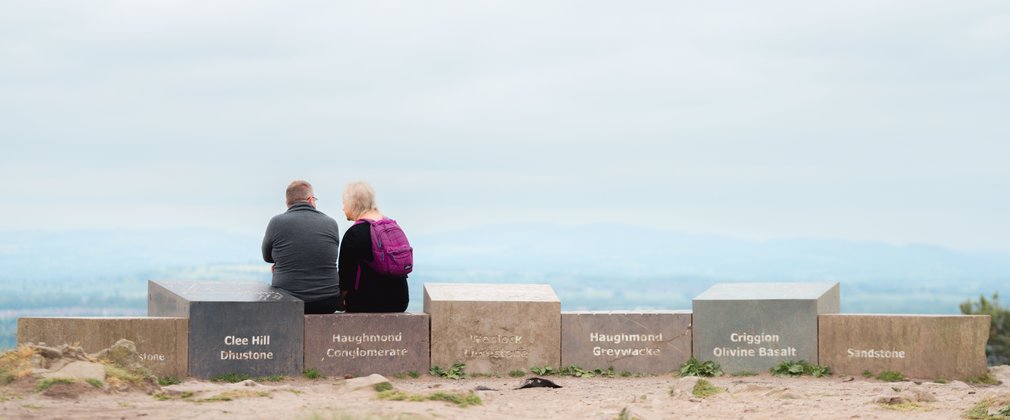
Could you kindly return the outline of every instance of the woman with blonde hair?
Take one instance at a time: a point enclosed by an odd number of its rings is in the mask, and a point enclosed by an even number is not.
[[[356,222],[343,234],[338,261],[339,273],[339,285],[347,312],[402,312],[406,310],[409,300],[406,274],[412,269],[412,250],[406,242],[406,237],[390,242],[401,242],[407,247],[398,251],[409,253],[407,262],[391,270],[386,266],[377,264],[376,252],[373,248],[374,229],[384,229],[393,224],[401,236],[402,232],[396,223],[382,215],[376,204],[375,193],[371,186],[365,182],[359,181],[348,184],[343,193],[343,212],[348,221]],[[378,258],[386,258],[384,254]]]

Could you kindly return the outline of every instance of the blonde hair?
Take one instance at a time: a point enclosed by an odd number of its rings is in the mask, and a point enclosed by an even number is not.
[[[342,196],[343,201],[352,215],[356,218],[368,211],[378,210],[376,203],[374,190],[369,184],[363,181],[351,182],[346,186]]]
[[[311,184],[304,180],[295,180],[290,183],[286,191],[286,202],[288,206],[290,206],[297,202],[304,202],[309,200],[309,198],[313,196],[314,192]]]

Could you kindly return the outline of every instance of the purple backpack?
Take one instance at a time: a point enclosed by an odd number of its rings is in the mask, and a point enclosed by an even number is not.
[[[357,220],[354,224],[370,223],[373,259],[369,266],[379,274],[400,277],[405,276],[412,271],[413,261],[412,249],[405,234],[394,219],[385,218],[375,221],[364,219]],[[358,276],[360,281],[360,266]]]

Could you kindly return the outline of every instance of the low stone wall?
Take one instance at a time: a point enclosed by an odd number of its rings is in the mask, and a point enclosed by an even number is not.
[[[605,369],[612,368],[617,372],[660,374],[676,371],[692,355],[691,311],[608,311],[604,312],[562,312],[561,366],[576,365],[585,369]]]
[[[868,372],[875,374],[885,371],[899,372],[911,378],[930,379],[965,379],[979,376],[987,372],[985,348],[989,335],[990,315],[907,315],[834,314],[819,316],[819,362],[830,367],[837,374],[858,375]]]
[[[356,313],[348,314],[305,315],[305,344],[304,361],[306,369],[313,369],[331,376],[353,375],[360,376],[376,373],[386,375],[411,372],[427,373],[430,367],[429,315],[421,313]]]

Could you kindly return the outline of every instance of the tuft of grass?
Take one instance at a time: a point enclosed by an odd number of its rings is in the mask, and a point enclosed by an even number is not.
[[[379,392],[391,390],[393,389],[393,385],[389,382],[382,382],[374,385],[373,387],[375,391]]]
[[[270,392],[262,391],[227,391],[205,399],[195,400],[195,402],[215,402],[230,401],[241,398],[248,397],[266,397],[270,396]]]
[[[251,379],[250,375],[242,373],[229,373],[211,377],[210,380],[213,382],[217,382],[236,383]]]
[[[874,375],[871,371],[867,370],[865,370],[862,372],[862,376],[865,378],[872,378]]]
[[[420,377],[420,373],[417,371],[410,371],[409,373],[408,371],[408,376],[414,379],[416,379]]]
[[[160,386],[167,386],[174,385],[182,383],[181,379],[177,377],[166,376],[164,377],[159,377],[158,382]]]
[[[36,389],[39,393],[46,390],[57,384],[70,384],[74,383],[74,379],[64,378],[47,378],[39,381],[36,386]]]
[[[889,410],[905,412],[912,411],[928,410],[928,408],[911,401],[903,402],[902,403],[894,404],[878,403],[878,406]]]
[[[443,401],[451,403],[461,407],[466,407],[474,405],[482,405],[482,400],[478,395],[472,392],[466,393],[460,393],[438,392],[429,395],[413,394],[390,389],[378,392],[378,398],[382,400],[401,401],[412,401],[416,402],[425,401]]]
[[[308,369],[303,372],[303,376],[309,379],[314,379],[312,380],[318,379],[325,378],[325,375],[315,369]]]
[[[286,376],[274,374],[254,379],[258,382],[279,382],[284,380]]]
[[[625,370],[623,371],[621,371],[619,375],[620,377],[625,378],[632,377],[633,375],[633,373],[629,371]]]
[[[976,385],[998,385],[1002,383],[988,372],[987,373],[974,377],[966,378],[965,382],[969,384]]]
[[[774,376],[798,376],[807,375],[815,377],[822,377],[831,375],[830,367],[813,364],[804,360],[796,361],[785,361],[773,367],[770,371]]]
[[[515,378],[521,377],[525,376],[526,372],[525,371],[521,369],[517,369],[509,372],[509,376]]]
[[[696,397],[702,398],[706,398],[720,393],[722,389],[713,385],[708,381],[703,379],[699,379],[695,385],[692,390],[692,394]]]
[[[478,395],[472,392],[464,394],[460,393],[437,392],[430,395],[428,398],[433,401],[444,401],[449,402],[461,407],[465,407],[473,405],[482,405],[482,400]]]
[[[0,385],[5,385],[18,379],[31,376],[33,368],[32,360],[35,355],[34,350],[26,345],[21,345],[15,349],[6,351],[0,354]]]
[[[430,374],[434,376],[439,377],[458,380],[466,378],[465,368],[465,364],[461,363],[454,363],[452,367],[446,370],[438,366],[432,366],[430,369]]]
[[[406,374],[402,372],[397,372],[399,373],[394,373],[392,376],[396,379],[402,380],[406,379]]]
[[[678,372],[681,377],[691,376],[710,377],[721,376],[723,373],[720,366],[715,361],[708,361],[702,362],[692,356],[688,361],[681,365]]]
[[[742,377],[757,376],[758,374],[757,372],[753,371],[748,371],[744,370],[746,371],[742,371],[736,372],[731,374],[731,376],[738,377]]]
[[[947,384],[948,382],[947,380],[942,378],[939,378],[935,380],[932,382],[939,384]]]
[[[86,379],[86,382],[96,388],[100,389],[104,387],[104,383],[100,380],[93,378],[88,378],[90,379]]]
[[[876,379],[883,381],[890,382],[898,382],[906,380],[906,378],[901,372],[893,371],[884,371],[877,375]]]

